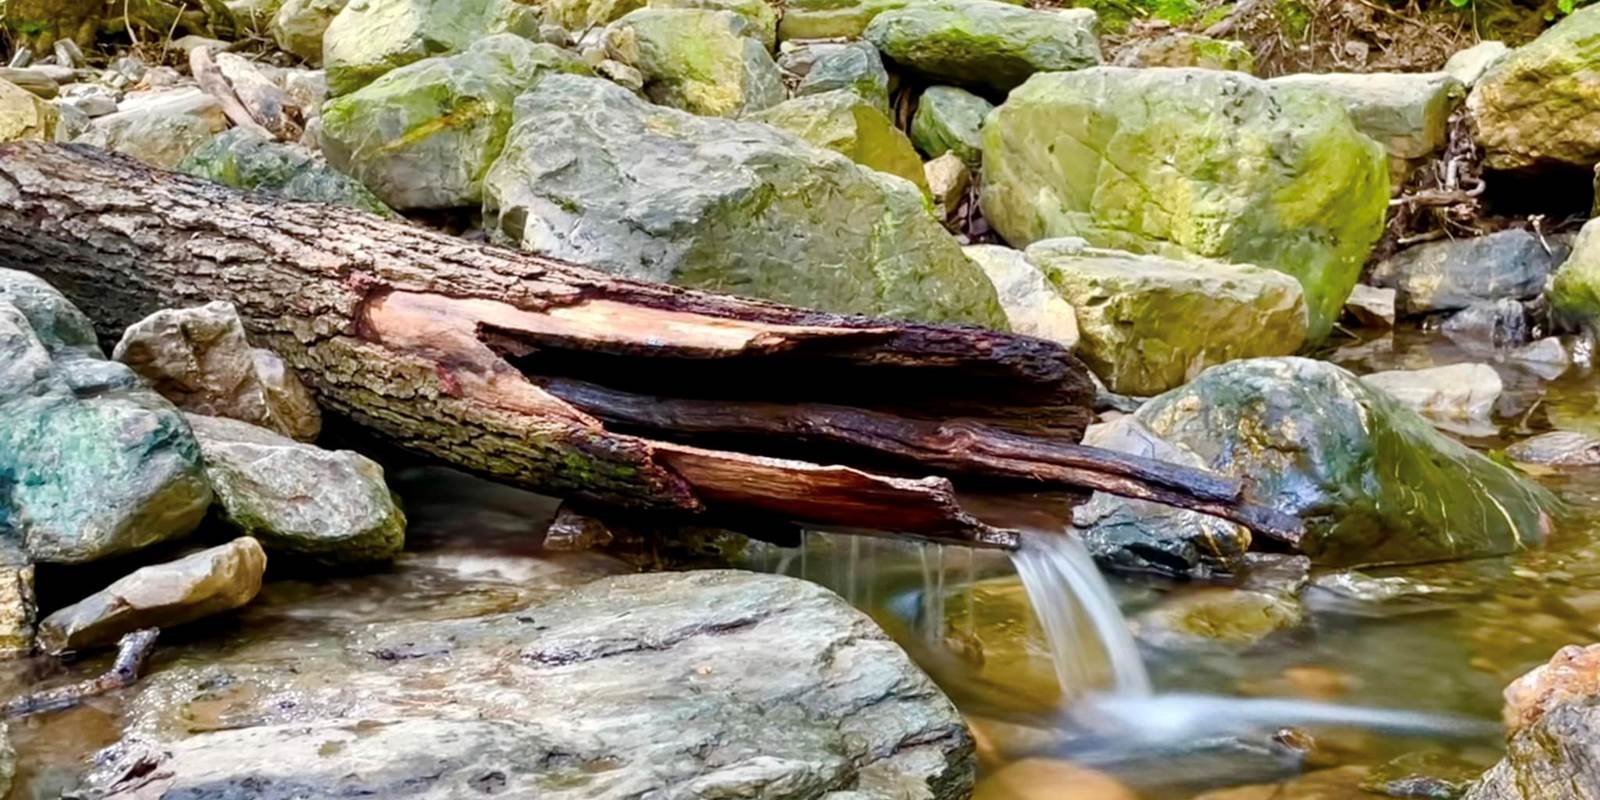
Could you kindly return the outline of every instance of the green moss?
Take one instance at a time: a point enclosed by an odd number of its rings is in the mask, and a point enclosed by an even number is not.
[[[1277,0],[1276,7],[1276,16],[1280,25],[1280,29],[1292,39],[1297,41],[1304,39],[1308,32],[1313,19],[1311,11],[1299,0]]]

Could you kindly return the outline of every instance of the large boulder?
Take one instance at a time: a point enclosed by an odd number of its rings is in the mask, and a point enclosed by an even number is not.
[[[1376,286],[1396,289],[1400,307],[1405,313],[1416,314],[1467,308],[1478,302],[1508,299],[1525,300],[1537,297],[1544,288],[1549,275],[1560,264],[1567,251],[1559,242],[1550,247],[1538,236],[1524,229],[1510,229],[1479,237],[1431,242],[1410,247],[1379,263],[1372,269],[1371,282]]]
[[[405,518],[386,485],[381,465],[353,451],[330,451],[289,439],[267,429],[230,419],[190,414],[187,418],[203,452],[206,470],[225,520],[245,534],[256,537],[269,550],[328,564],[381,562],[393,558],[404,546]]]
[[[331,22],[351,0],[285,0],[271,19],[270,30],[273,39],[279,48],[313,65],[320,65],[323,57],[323,37]]]
[[[645,78],[644,91],[654,102],[693,113],[712,116],[737,117],[782,103],[786,95],[779,69],[761,40],[755,36],[747,19],[727,10],[653,7],[634,11],[609,25],[603,37],[610,57],[639,70]]]
[[[1299,283],[1283,273],[1240,264],[1192,262],[1085,247],[1080,240],[1043,240],[1026,249],[1027,258],[1042,270],[1076,312],[1080,338],[1076,352],[1113,392],[1146,397],[1180,386],[1208,367],[1237,359],[1292,354],[1306,342],[1307,309]]]
[[[89,320],[40,279],[25,273],[0,269],[0,530],[15,530],[31,560],[75,564],[128,553],[148,545],[186,535],[201,522],[212,496],[202,471],[198,447],[179,412],[124,365],[102,358]]]
[[[1305,292],[1312,340],[1328,333],[1383,228],[1389,200],[1384,149],[1354,128],[1344,110],[1319,97],[1280,97],[1264,82],[1233,71],[1102,68],[1036,75],[1012,93],[985,123],[983,210],[994,228],[1015,247],[1056,236],[1081,236],[1095,246],[1184,258],[1208,258],[1273,268],[1298,278]]]
[[[1600,644],[1587,647],[1569,646],[1556,653],[1549,662],[1523,676],[1506,689],[1505,715],[1512,732],[1505,757],[1468,790],[1464,800],[1600,800]]]
[[[589,72],[575,55],[549,44],[536,44],[511,34],[501,34],[481,40],[459,55],[426,59],[392,71],[355,92],[331,100],[323,109],[321,141],[328,161],[338,169],[360,180],[388,205],[401,209],[471,206],[481,201],[483,175],[499,154],[511,124],[513,100],[547,71]]]
[[[492,229],[524,249],[631,277],[763,298],[832,311],[1005,327],[993,288],[928,211],[925,198],[909,182],[874,171],[762,124],[697,116],[649,104],[621,88],[601,80],[554,74],[544,77],[516,103],[516,117],[503,154],[485,178],[485,219]]]
[[[810,143],[839,153],[864,166],[906,179],[927,194],[929,188],[922,161],[908,137],[870,101],[852,91],[842,89],[830,92],[797,97],[749,117],[793,134]]]
[[[197,552],[170,562],[143,567],[82,600],[52,613],[39,624],[39,637],[43,648],[52,653],[114,644],[123,634],[149,627],[168,628],[245,606],[260,590],[267,560],[260,544],[247,536],[233,542]]]
[[[929,157],[937,157],[947,152],[953,153],[970,167],[979,168],[982,160],[982,127],[987,116],[995,108],[988,101],[960,88],[945,86],[931,86],[921,94],[910,128],[911,140],[916,147]]]
[[[1567,166],[1588,169],[1600,160],[1600,7],[1586,6],[1567,16],[1532,42],[1500,58],[1477,80],[1467,102],[1487,166],[1496,169],[1519,169]]]
[[[1075,311],[1062,297],[1046,275],[1021,252],[999,245],[976,245],[962,248],[967,257],[980,266],[994,286],[1012,332],[1054,341],[1069,349],[1077,347],[1079,333]]]
[[[1426,73],[1358,73],[1296,74],[1273,79],[1268,83],[1278,92],[1306,92],[1320,95],[1343,105],[1358,130],[1385,145],[1389,154],[1396,159],[1404,160],[1424,158],[1442,150],[1447,142],[1449,118],[1466,94],[1466,87],[1447,72]]]
[[[217,100],[194,86],[178,89],[132,94],[120,104],[117,112],[94,119],[92,126],[76,140],[95,146],[127,154],[159,168],[173,169],[195,150],[228,127],[228,122]]]
[[[302,441],[314,441],[321,429],[320,412],[311,394],[291,369],[271,351],[250,346],[236,309],[228,302],[216,301],[200,307],[161,310],[129,327],[113,351],[113,358],[131,367],[141,378],[180,408],[201,414],[227,417],[266,427]]]
[[[167,666],[141,681],[129,703],[125,739],[102,753],[91,788],[117,799],[151,796],[393,796],[449,798],[486,794],[564,800],[649,796],[814,800],[854,797],[913,797],[948,800],[970,796],[974,778],[972,743],[961,716],[922,671],[867,617],[815,583],[728,570],[618,576],[484,618],[355,624],[334,646],[298,649],[291,660],[225,653],[203,662]],[[198,714],[231,721],[225,726],[195,725]]]
[[[1035,73],[1081,69],[1101,63],[1097,14],[1091,9],[1033,9],[990,0],[925,0],[877,15],[863,33],[887,58],[907,69],[942,82],[971,85],[1003,95]]]
[[[234,128],[201,145],[177,166],[176,170],[240,189],[273,193],[292,200],[349,206],[383,216],[390,216],[394,213],[359,181],[333,169],[309,150],[298,145],[276,142],[248,129]]]
[[[857,41],[845,43],[813,43],[780,57],[780,67],[800,75],[800,79],[794,91],[796,97],[825,93],[841,89],[852,91],[869,101],[885,115],[889,115],[889,75],[876,48],[866,42]],[[804,70],[790,70],[791,66],[804,66]]]
[[[1346,371],[1329,363],[1300,358],[1266,358],[1235,362],[1210,369],[1188,385],[1150,400],[1135,416],[1163,438],[1198,455],[1209,469],[1244,480],[1248,499],[1300,517],[1308,528],[1303,551],[1322,562],[1375,564],[1431,561],[1508,553],[1541,540],[1558,503],[1529,479],[1438,433],[1423,419]]]
[[[396,68],[431,57],[461,52],[478,40],[495,33],[537,34],[538,9],[514,0],[350,0],[327,25],[323,38],[322,62],[327,71],[329,89],[334,96],[348,94]]]
[[[1573,243],[1571,252],[1557,270],[1548,288],[1548,294],[1552,315],[1561,323],[1569,327],[1582,328],[1591,332],[1600,331],[1600,222],[1592,220],[1583,226]]]

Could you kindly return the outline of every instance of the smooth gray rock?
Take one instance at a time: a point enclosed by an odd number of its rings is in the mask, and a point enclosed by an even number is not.
[[[1478,301],[1453,314],[1441,325],[1440,330],[1453,341],[1470,349],[1496,349],[1522,346],[1530,341],[1532,332],[1527,307],[1520,301],[1509,297],[1494,301]]]
[[[229,419],[191,414],[186,416],[201,447],[207,472],[226,520],[245,534],[258,538],[269,551],[298,556],[325,563],[368,563],[392,559],[404,544],[405,518],[386,485],[381,465],[353,451],[330,451],[282,437],[266,429]]]
[[[1390,155],[1398,160],[1423,158],[1442,150],[1447,140],[1449,119],[1466,95],[1466,88],[1459,80],[1444,72],[1427,73],[1337,73],[1288,75],[1267,81],[1275,91],[1315,93],[1345,106],[1358,130],[1385,145]]]
[[[876,105],[884,114],[889,114],[889,75],[876,48],[866,42],[859,41],[839,44],[834,43],[809,45],[806,49],[817,51],[802,59],[793,57],[790,63],[805,63],[806,69],[794,91],[796,97],[823,93],[839,89],[846,89],[854,92]]]
[[[1600,438],[1573,431],[1550,431],[1517,442],[1505,448],[1506,455],[1518,462],[1564,467],[1585,467],[1600,466]]]
[[[795,579],[727,570],[611,577],[501,615],[462,620],[375,623],[351,628],[341,647],[308,650],[287,661],[222,655],[206,664],[172,665],[142,680],[130,702],[126,738],[103,753],[90,787],[112,798],[199,796],[318,797],[335,794],[437,799],[498,795],[565,800],[650,796],[695,798],[812,799],[837,791],[946,800],[971,796],[974,767],[970,735],[952,704],[872,621],[820,586]],[[202,707],[237,722],[226,729],[199,730],[189,720]],[[126,777],[133,762],[155,766],[140,777]]]
[[[1442,67],[1443,71],[1470,88],[1500,59],[1510,52],[1510,48],[1499,40],[1486,40],[1453,54]]]
[[[182,409],[200,414],[227,417],[267,428],[302,441],[313,441],[321,430],[321,416],[315,400],[291,369],[271,351],[250,346],[238,313],[230,303],[218,301],[200,307],[162,310],[129,327],[114,349],[112,358],[129,366],[157,391]]]
[[[947,152],[954,153],[971,167],[976,168],[982,164],[982,128],[985,119],[994,106],[986,100],[962,89],[948,86],[931,86],[921,95],[910,129],[910,137],[919,150],[929,157],[937,157]]]
[[[1361,377],[1364,383],[1383,392],[1424,417],[1442,423],[1448,428],[1452,423],[1487,425],[1495,404],[1504,390],[1503,382],[1496,371],[1488,365],[1479,363],[1460,363],[1415,370],[1393,370],[1374,373]]]
[[[1392,328],[1395,324],[1397,291],[1391,288],[1379,288],[1357,283],[1345,303],[1345,312],[1363,325],[1388,328]]]
[[[1529,300],[1541,293],[1550,274],[1561,264],[1567,253],[1565,245],[1553,240],[1547,244],[1530,231],[1513,229],[1474,238],[1431,242],[1408,248],[1377,264],[1372,270],[1371,279],[1375,285],[1397,289],[1401,309],[1407,313],[1416,314],[1465,308],[1477,302],[1509,299]]]

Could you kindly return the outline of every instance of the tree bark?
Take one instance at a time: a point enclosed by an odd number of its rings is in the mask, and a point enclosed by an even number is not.
[[[233,302],[257,343],[275,350],[308,381],[324,405],[404,446],[496,479],[571,499],[580,507],[705,520],[753,520],[902,534],[989,547],[1015,547],[1016,531],[980,520],[964,507],[957,491],[1103,490],[1195,508],[1243,522],[1276,539],[1296,541],[1299,523],[1271,511],[1241,505],[1238,481],[1076,444],[1091,416],[1092,385],[1080,362],[1053,343],[991,331],[849,317],[617,278],[553,260],[455,238],[350,210],[240,192],[83,147],[17,142],[0,147],[0,266],[38,272],[73,299],[110,338],[154,310],[220,300]]]

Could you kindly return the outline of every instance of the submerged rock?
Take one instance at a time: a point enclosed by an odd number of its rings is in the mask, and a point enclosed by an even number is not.
[[[1508,553],[1541,540],[1558,505],[1552,496],[1525,477],[1440,434],[1416,414],[1333,364],[1301,358],[1266,358],[1229,363],[1206,371],[1190,384],[1150,400],[1135,415],[1165,440],[1198,454],[1210,469],[1243,479],[1248,499],[1300,517],[1308,528],[1302,551],[1323,563],[1405,563]]]
[[[1504,170],[1558,166],[1590,168],[1600,159],[1600,83],[1594,79],[1600,68],[1600,7],[1588,6],[1576,10],[1529,43],[1496,60],[1477,81],[1466,103],[1476,126],[1476,141],[1483,149],[1487,167]]]
[[[1054,341],[1069,349],[1074,348],[1080,338],[1074,309],[1061,296],[1042,271],[1028,260],[1022,252],[998,245],[974,245],[962,249],[968,258],[980,266],[994,286],[1012,332]]]
[[[167,399],[189,412],[230,418],[272,429],[286,436],[306,441],[315,440],[321,428],[321,415],[313,397],[289,367],[271,351],[250,346],[238,313],[230,303],[217,301],[199,307],[159,311],[129,327],[113,351],[113,358],[129,366]]]
[[[252,795],[393,794],[399,785],[412,797],[474,797],[486,788],[509,797],[604,798],[660,793],[671,796],[816,799],[840,792],[953,800],[971,794],[973,747],[962,718],[933,684],[870,619],[814,583],[726,570],[615,576],[501,615],[462,620],[375,623],[351,630],[340,647],[312,649],[289,661],[221,657],[208,663],[167,667],[141,681],[129,706],[127,736],[102,754],[92,787],[114,798],[238,791]],[[233,721],[227,727],[196,727],[193,715]],[[126,778],[128,765],[143,762],[155,767],[141,777]]]
[[[508,33],[484,39],[459,55],[423,60],[395,70],[352,93],[328,102],[323,112],[321,141],[330,164],[358,179],[387,204],[399,209],[460,207],[481,202],[483,174],[499,155],[511,123],[513,100],[548,71],[590,73],[575,55],[549,44],[536,44]]]
[[[1361,788],[1389,797],[1429,800],[1454,800],[1462,796],[1482,772],[1482,767],[1440,751],[1420,751],[1406,754],[1373,768],[1361,783]]]
[[[1214,652],[1243,651],[1260,644],[1273,634],[1299,625],[1303,617],[1300,605],[1293,597],[1270,592],[1225,588],[1207,588],[1186,592],[1140,615],[1132,622],[1140,642],[1166,650]]]
[[[39,624],[39,637],[43,648],[52,653],[114,644],[122,635],[139,629],[172,627],[236,609],[251,601],[260,590],[267,557],[255,540],[245,536],[230,543],[197,552],[174,561],[141,568],[87,598],[52,613]]]
[[[1371,279],[1376,286],[1396,288],[1402,310],[1411,314],[1465,308],[1477,302],[1507,299],[1531,299],[1543,291],[1548,276],[1562,261],[1566,251],[1558,244],[1548,247],[1538,235],[1522,229],[1511,229],[1479,237],[1431,242],[1408,248],[1377,264],[1372,270]]]
[[[1427,73],[1341,73],[1288,75],[1270,80],[1269,84],[1276,92],[1306,92],[1320,95],[1343,105],[1358,130],[1385,145],[1390,155],[1397,159],[1420,159],[1441,151],[1447,142],[1449,118],[1467,93],[1463,84],[1446,72]]]
[[[328,25],[323,36],[323,62],[333,96],[348,94],[394,69],[428,58],[464,51],[475,42],[493,34],[506,32],[532,36],[537,34],[538,10],[515,0],[350,0]]]
[[[200,524],[212,495],[202,473],[198,447],[176,408],[142,383],[124,364],[103,360],[90,321],[46,283],[30,274],[0,269],[0,529],[15,529],[33,561],[60,563],[80,563],[127,553],[154,543],[184,536]]]
[[[644,92],[655,103],[707,116],[736,117],[775,106],[786,98],[781,74],[763,42],[751,36],[749,21],[733,12],[710,9],[651,7],[630,13],[608,26],[603,37],[609,57],[640,70],[645,80]]]
[[[1513,682],[1506,690],[1505,719],[1512,732],[1505,757],[1491,769],[1468,791],[1464,800],[1597,800],[1600,796],[1600,645],[1573,646],[1563,648],[1546,663]]]
[[[989,282],[927,210],[925,197],[912,185],[760,124],[702,117],[652,105],[603,80],[549,74],[519,99],[504,153],[485,178],[485,220],[491,228],[525,249],[625,276],[768,299],[832,311],[1005,327],[1004,319]]]
[[[359,181],[334,170],[304,147],[272,141],[246,129],[234,128],[201,146],[177,166],[177,170],[240,189],[270,192],[291,200],[347,206],[389,217],[394,213]]]
[[[1295,353],[1306,340],[1307,312],[1299,283],[1283,273],[1245,265],[1182,261],[1082,246],[1081,240],[1045,240],[1026,248],[1027,259],[1043,271],[1075,310],[1080,336],[1077,352],[1114,393],[1149,396],[1181,385],[1208,367],[1236,359]]]
[[[1038,74],[1012,92],[985,124],[983,211],[1005,240],[1019,246],[1049,237],[1080,236],[1095,246],[1181,258],[1206,258],[1273,268],[1298,278],[1305,292],[1311,338],[1318,341],[1330,330],[1382,229],[1388,205],[1387,163],[1382,147],[1355,129],[1343,109],[1320,97],[1280,96],[1265,82],[1235,72],[1103,67],[1074,72]]]
[[[976,86],[998,93],[1008,92],[1035,73],[1080,69],[1100,64],[1097,14],[1091,9],[1034,9],[991,0],[925,0],[877,15],[862,34],[889,59],[901,67],[939,81]]]
[[[1505,298],[1497,301],[1479,301],[1451,315],[1440,327],[1441,332],[1452,341],[1469,350],[1496,350],[1521,346],[1528,343],[1532,334],[1527,307],[1520,300]]]
[[[1583,467],[1600,466],[1600,437],[1571,431],[1550,431],[1512,444],[1505,449],[1506,455],[1517,462],[1563,467]]]
[[[1486,364],[1462,363],[1417,370],[1396,370],[1374,373],[1361,377],[1364,383],[1383,392],[1424,417],[1444,423],[1470,423],[1487,424],[1497,401],[1504,390],[1503,382],[1496,371]]]
[[[937,157],[947,152],[954,153],[970,167],[978,168],[982,160],[982,127],[987,116],[994,108],[988,101],[962,89],[946,86],[932,86],[921,94],[910,128],[910,136],[916,147],[929,157]]]
[[[798,97],[748,117],[753,121],[765,123],[793,134],[810,143],[842,154],[857,163],[910,181],[925,193],[930,191],[922,161],[905,134],[871,102],[855,92],[838,90],[826,93]]]
[[[229,126],[219,102],[198,88],[190,87],[158,92],[149,92],[131,95],[120,104],[117,112],[94,119],[88,131],[79,137],[78,141],[129,155],[156,167],[172,170],[197,148]]]
[[[1061,800],[1066,797],[1075,800],[1138,800],[1138,795],[1111,776],[1067,761],[1042,758],[1025,758],[1005,765],[983,780],[973,795],[973,800]]]
[[[818,51],[810,54],[806,68],[794,92],[796,97],[818,94],[844,89],[854,92],[871,103],[886,115],[890,114],[889,103],[889,77],[877,49],[869,43],[858,41],[846,43],[820,43],[805,46],[807,50]]]
[[[268,550],[327,563],[368,563],[392,559],[404,544],[405,519],[384,482],[383,469],[375,462],[350,450],[330,451],[283,437],[263,428],[229,419],[191,414],[187,417],[203,452],[206,469],[225,519],[243,533],[258,538]]]

